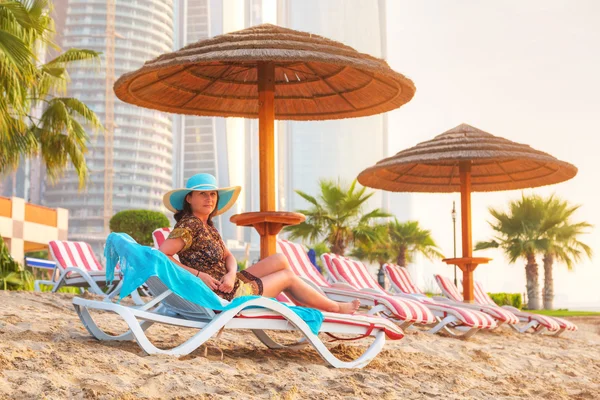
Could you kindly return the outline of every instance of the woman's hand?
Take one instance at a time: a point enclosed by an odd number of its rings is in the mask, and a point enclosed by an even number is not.
[[[221,284],[221,282],[210,275],[206,273],[200,272],[198,274],[198,278],[200,278],[210,289],[214,290],[218,289]]]
[[[236,277],[236,273],[234,272],[228,272],[228,273],[224,275],[222,279],[220,280],[218,289],[222,292],[226,293],[230,293],[233,289],[235,282]]]

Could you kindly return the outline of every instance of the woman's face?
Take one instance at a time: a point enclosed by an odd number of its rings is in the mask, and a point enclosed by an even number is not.
[[[188,195],[186,199],[190,204],[193,212],[198,213],[204,215],[210,215],[217,206],[218,198],[216,191],[194,191]]]

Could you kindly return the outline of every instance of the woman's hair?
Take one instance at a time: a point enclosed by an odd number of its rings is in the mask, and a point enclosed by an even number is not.
[[[178,211],[174,214],[174,218],[176,222],[177,222],[186,215],[193,214],[192,207],[191,209],[191,204],[187,201],[187,197],[193,193],[193,191],[191,191],[185,196],[183,204],[183,209]],[[208,217],[207,222],[208,226],[214,226],[212,219],[213,215],[218,211],[219,193],[217,192],[217,199],[215,208]]]

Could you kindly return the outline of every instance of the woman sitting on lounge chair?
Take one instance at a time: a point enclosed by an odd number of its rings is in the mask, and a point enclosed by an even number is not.
[[[227,300],[244,295],[263,295],[267,297],[274,297],[283,292],[299,304],[325,311],[351,314],[355,312],[360,304],[359,299],[346,303],[335,302],[322,295],[297,277],[289,267],[286,257],[281,254],[275,254],[264,259],[243,271],[237,272],[237,260],[226,247],[212,222],[212,218],[225,212],[236,202],[241,187],[218,188],[215,177],[209,174],[198,174],[191,177],[186,184],[186,188],[173,190],[164,195],[163,201],[166,207],[175,213],[176,225],[166,241],[160,246],[160,250],[178,265],[197,276],[218,295]],[[176,253],[179,257],[180,262],[172,258]]]

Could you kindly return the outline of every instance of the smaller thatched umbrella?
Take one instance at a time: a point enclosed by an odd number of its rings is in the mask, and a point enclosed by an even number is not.
[[[274,120],[321,120],[351,118],[373,115],[396,109],[411,100],[415,92],[415,86],[411,80],[391,69],[385,61],[357,51],[343,44],[317,35],[265,24],[200,41],[147,62],[139,69],[121,76],[115,85],[115,93],[122,101],[157,110],[188,115],[259,118],[260,212],[244,213],[232,217],[232,222],[242,226],[254,226],[261,236],[261,259],[274,253],[276,248],[276,235],[283,226],[302,222],[305,218],[301,213],[275,212]]]
[[[474,298],[472,274],[478,264],[487,263],[489,258],[472,258],[471,203],[471,191],[483,192],[519,189],[555,184],[573,178],[577,172],[577,168],[546,153],[532,149],[530,146],[497,137],[466,124],[462,124],[428,141],[402,151],[391,157],[382,160],[359,174],[358,181],[364,186],[397,192],[461,192],[462,258],[446,259],[445,263],[457,265],[463,272],[463,289],[465,302],[472,302]]]

